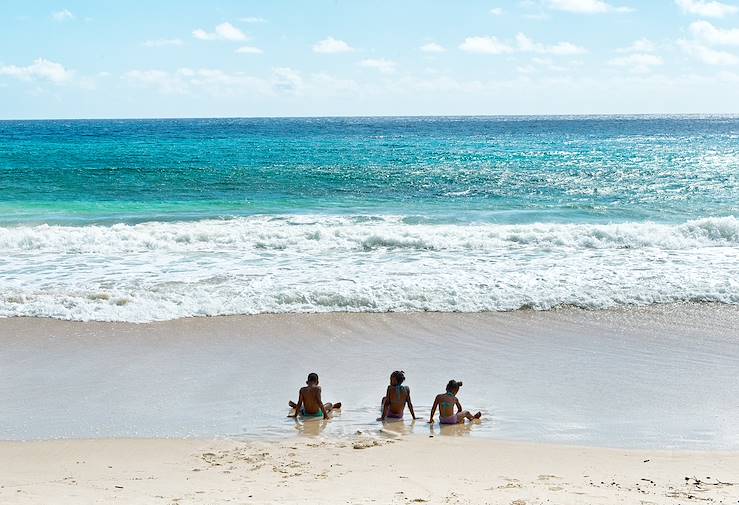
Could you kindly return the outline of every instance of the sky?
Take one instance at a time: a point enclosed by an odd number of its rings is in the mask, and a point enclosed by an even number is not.
[[[739,0],[277,0],[141,1],[87,0],[0,0],[0,119],[69,118],[311,116],[575,114],[690,113],[739,113]]]

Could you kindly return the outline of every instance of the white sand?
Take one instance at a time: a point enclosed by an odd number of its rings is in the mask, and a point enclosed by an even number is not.
[[[355,314],[270,316],[194,319],[142,325],[68,322],[33,319],[0,319],[0,439],[65,437],[71,440],[0,441],[0,505],[146,504],[355,503],[626,504],[739,503],[739,382],[735,381],[739,357],[739,312],[736,307],[689,304],[594,312],[573,310],[479,314]],[[464,378],[463,405],[484,410],[485,420],[470,427],[430,427],[423,422],[380,425],[373,421],[390,369],[405,368],[420,415],[427,415],[429,401],[449,377]],[[285,418],[287,401],[311,367],[321,372],[326,395],[345,402],[344,412],[329,422],[294,423]],[[213,438],[230,434],[249,435],[249,441]],[[649,447],[692,449],[672,453]],[[636,449],[591,448],[587,445],[631,447]],[[537,442],[508,442],[500,438],[518,438]],[[199,439],[171,438],[192,434]]]
[[[619,450],[516,443],[466,437],[401,437],[396,440],[357,436],[350,440],[290,439],[280,442],[201,441],[176,439],[114,439],[0,443],[0,503],[5,505],[38,504],[50,505],[61,504],[78,505],[106,503],[183,505],[188,504],[315,503],[340,504],[462,503],[527,504],[561,503],[570,504],[677,504],[699,502],[722,504],[739,504],[739,453],[703,453]]]

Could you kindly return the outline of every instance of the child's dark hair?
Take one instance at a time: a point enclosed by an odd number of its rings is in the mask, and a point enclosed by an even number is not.
[[[463,384],[463,382],[452,379],[448,383],[446,387],[446,391],[451,392],[449,391],[458,390]]]
[[[395,378],[397,385],[401,385],[405,380],[405,378],[404,371],[393,371],[391,375],[391,379]]]
[[[318,374],[314,372],[312,372],[308,374],[308,375],[306,383],[308,384],[312,383],[316,383],[319,381]]]

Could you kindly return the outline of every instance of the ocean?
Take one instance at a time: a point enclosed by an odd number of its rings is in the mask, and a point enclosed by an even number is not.
[[[715,116],[570,117],[301,118],[26,121],[0,121],[0,316],[36,316],[62,319],[137,322],[232,314],[319,312],[477,312],[573,306],[590,309],[689,301],[739,303],[739,117]]]

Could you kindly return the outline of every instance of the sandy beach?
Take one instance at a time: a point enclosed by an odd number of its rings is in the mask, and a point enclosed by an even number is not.
[[[379,438],[357,435],[346,441],[297,439],[279,442],[242,442],[230,440],[91,440],[0,443],[0,501],[7,505],[122,503],[130,504],[303,503],[428,503],[437,504],[480,503],[521,505],[551,503],[584,504],[674,504],[700,502],[735,505],[739,499],[739,454],[619,450],[530,444],[455,437],[429,437]]]
[[[711,304],[676,304],[604,311],[562,310],[469,314],[330,314],[197,318],[145,324],[78,322],[22,318],[0,320],[0,409],[3,413],[0,441],[0,502],[11,504],[161,503],[172,504],[253,503],[497,503],[521,505],[543,503],[737,503],[739,466],[737,317],[737,308]],[[427,417],[431,398],[451,375],[466,380],[460,396],[464,406],[483,409],[483,421],[455,428],[416,422],[376,423],[379,397],[393,368],[405,368],[419,415]],[[326,398],[342,400],[346,406],[330,421],[297,422],[286,418],[286,401],[294,395],[310,368],[320,372]]]

